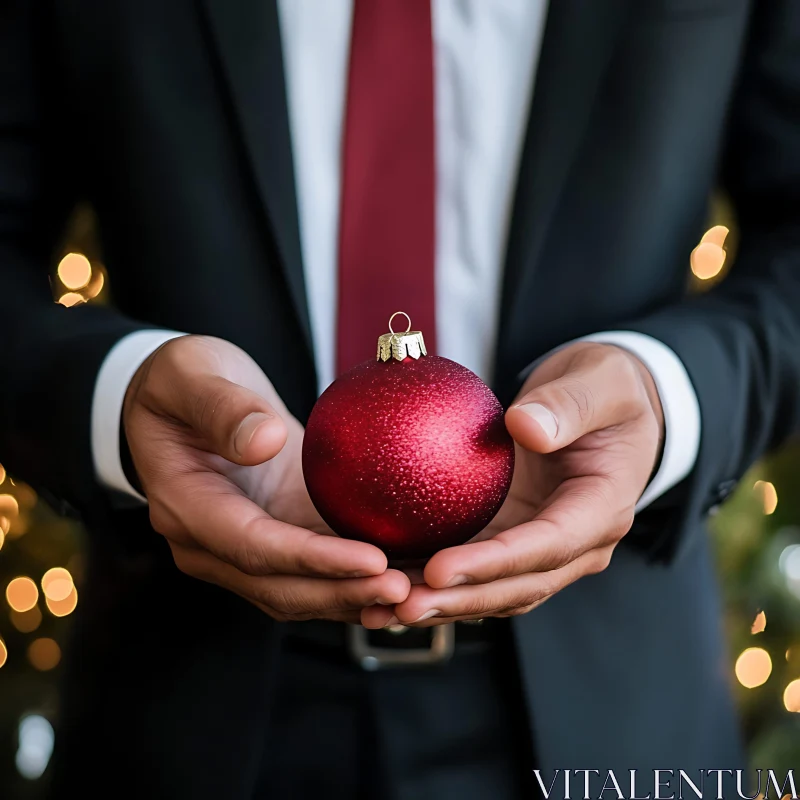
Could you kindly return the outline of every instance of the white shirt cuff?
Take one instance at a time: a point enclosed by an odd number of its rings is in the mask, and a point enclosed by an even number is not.
[[[638,513],[685,478],[694,467],[699,450],[701,437],[701,418],[699,404],[696,393],[684,365],[677,355],[662,342],[647,335],[636,332],[622,331],[609,331],[583,337],[577,341],[590,341],[615,345],[632,353],[645,365],[653,377],[663,409],[665,428],[665,439],[660,466],[636,505]]]
[[[186,334],[163,330],[143,330],[125,336],[109,351],[98,373],[93,396],[91,415],[91,444],[95,473],[99,482],[107,488],[121,492],[146,504],[146,498],[134,489],[124,474],[120,454],[119,437],[124,398],[131,380],[142,363],[156,350],[170,340]]]

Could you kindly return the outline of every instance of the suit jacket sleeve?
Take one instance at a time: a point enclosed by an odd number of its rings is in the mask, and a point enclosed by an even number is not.
[[[730,275],[708,293],[694,296],[625,326],[660,339],[676,352],[687,368],[699,398],[702,420],[702,440],[695,469],[688,479],[652,507],[643,517],[666,510],[672,514],[670,526],[654,544],[656,553],[667,560],[682,550],[699,516],[721,501],[756,459],[800,429],[800,5],[794,0],[779,0],[769,3],[754,3],[753,19],[737,92],[731,106],[722,175],[736,211],[740,236],[739,252]]]
[[[90,446],[90,415],[96,374],[107,352],[119,338],[141,327],[108,308],[90,305],[68,309],[54,303],[48,272],[64,222],[81,189],[80,174],[87,164],[77,164],[73,175],[69,167],[76,157],[69,150],[70,122],[48,118],[52,108],[46,87],[53,69],[47,62],[52,50],[48,42],[37,38],[41,32],[34,15],[40,4],[13,0],[0,7],[0,298],[0,461],[15,475],[32,484],[61,511],[88,509],[103,492],[94,478]]]

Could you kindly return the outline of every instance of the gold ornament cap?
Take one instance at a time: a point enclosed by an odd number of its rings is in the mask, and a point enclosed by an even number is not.
[[[378,338],[377,355],[377,360],[387,362],[392,358],[401,361],[407,357],[418,359],[422,356],[427,356],[423,335],[420,331],[411,331],[411,320],[408,314],[401,310],[392,314],[388,322],[390,332],[382,335]],[[405,332],[395,332],[392,326],[392,322],[397,315],[403,315],[408,320],[408,326]]]

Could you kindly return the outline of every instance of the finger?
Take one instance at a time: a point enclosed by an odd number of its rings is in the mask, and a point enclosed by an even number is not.
[[[248,466],[262,463],[277,455],[285,444],[287,433],[283,420],[264,397],[221,376],[213,359],[202,346],[191,347],[182,342],[182,347],[164,348],[158,353],[145,383],[144,401],[156,410],[190,427],[211,451],[234,463]]]
[[[409,626],[415,628],[430,628],[458,622],[479,622],[491,617],[502,618],[519,614],[487,614],[482,614],[453,616],[449,617],[435,616]],[[548,598],[519,613],[526,613],[543,604]]]
[[[393,605],[407,598],[410,588],[407,576],[396,570],[388,570],[381,575],[362,578],[328,579],[283,575],[260,577],[245,574],[205,551],[183,548],[175,552],[176,563],[185,573],[235,592],[264,608],[270,614],[279,618],[302,619],[320,618],[326,614],[360,610],[369,605]]]
[[[395,624],[400,624],[394,612],[394,606],[372,605],[374,606],[368,606],[361,610],[359,614],[359,621],[365,628],[372,629],[380,629],[388,627]]]
[[[155,529],[170,539],[179,539],[189,535],[194,542],[242,572],[252,575],[282,574],[340,578],[378,575],[386,571],[387,561],[382,551],[370,544],[318,534],[274,519],[244,495],[240,489],[226,479],[213,472],[194,472],[171,478],[154,487],[150,494],[151,520]]]
[[[182,387],[182,397],[177,403],[181,419],[191,426],[209,445],[214,452],[232,462],[248,466],[261,463],[277,455],[285,444],[287,432],[283,421],[266,400],[255,392],[217,376],[204,375],[200,376],[187,376]]]
[[[321,611],[318,616],[314,618],[347,623],[350,624],[360,624],[361,614],[361,609],[352,609],[348,610],[335,610]],[[276,611],[253,599],[244,595],[234,591],[234,592],[272,618],[284,621]]]
[[[263,586],[253,586],[253,590],[261,591],[260,601],[282,612],[298,615],[307,614],[311,619],[320,610],[359,610],[371,605],[393,606],[407,598],[410,590],[410,585],[405,575],[397,570],[389,569],[381,575],[363,578],[325,579],[298,577],[281,575],[253,581],[263,581]]]
[[[608,558],[606,552],[592,551],[559,569],[544,573],[534,573],[507,578],[479,586],[461,586],[445,589],[434,589],[428,586],[413,586],[408,599],[396,606],[394,613],[401,624],[425,627],[441,623],[445,620],[466,619],[478,619],[489,616],[512,616],[526,612],[541,604],[554,594],[585,575],[599,572],[607,566]]]
[[[490,539],[474,542],[440,551],[431,558],[424,569],[427,586],[438,588],[468,584],[482,584],[532,572],[545,572],[561,568],[593,550],[614,545],[628,531],[632,523],[635,492],[626,499],[617,485],[610,479],[597,476],[587,476],[567,480],[557,488],[535,519],[500,533]]]
[[[509,409],[506,415],[506,425],[514,440],[527,450],[543,453],[551,452],[564,447],[587,433],[622,423],[639,417],[651,405],[634,357],[614,346],[589,344],[582,347],[565,361],[563,373],[554,379],[532,388]]]

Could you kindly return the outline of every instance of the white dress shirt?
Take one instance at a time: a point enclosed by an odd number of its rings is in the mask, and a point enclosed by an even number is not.
[[[547,0],[432,0],[435,89],[436,162],[436,308],[438,353],[468,367],[485,380],[490,380],[498,318],[502,269],[517,174],[547,10]],[[353,0],[279,0],[279,7],[305,278],[320,393],[334,379],[338,236],[342,140]],[[694,466],[700,442],[700,412],[695,392],[683,364],[665,344],[639,333],[618,331],[595,334],[587,339],[615,344],[634,353],[652,372],[664,410],[666,437],[661,464],[636,508],[641,509],[684,478]],[[92,446],[97,477],[106,486],[140,498],[122,472],[118,442],[120,415],[126,387],[142,362],[162,343],[180,334],[168,331],[145,331],[126,336],[109,353],[99,373],[92,407]]]

